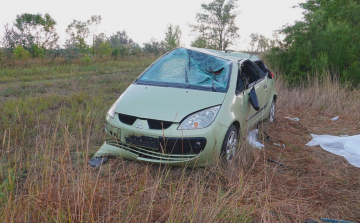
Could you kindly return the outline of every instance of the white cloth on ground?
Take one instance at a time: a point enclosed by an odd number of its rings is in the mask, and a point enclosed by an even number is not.
[[[351,164],[355,166],[360,168],[360,135],[348,136],[342,136],[322,135],[318,135],[312,134],[310,135],[314,138],[313,139],[305,145],[310,146],[314,146],[319,145],[325,150],[340,156],[342,156]]]

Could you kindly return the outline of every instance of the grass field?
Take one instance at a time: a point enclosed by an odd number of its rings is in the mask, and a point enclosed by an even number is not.
[[[0,219],[4,222],[300,222],[307,219],[329,218],[360,222],[360,169],[349,165],[346,160],[316,147],[304,146],[311,138],[310,133],[340,135],[360,134],[360,90],[352,90],[326,78],[308,85],[290,89],[276,74],[278,95],[276,121],[272,123],[265,122],[260,127],[260,139],[265,145],[265,149],[259,150],[250,148],[245,141],[239,148],[236,160],[230,164],[219,163],[199,169],[162,166],[124,160],[119,158],[113,159],[99,169],[88,168],[87,162],[107,137],[104,132],[104,123],[107,110],[116,99],[153,59],[141,58],[136,60],[101,62],[85,66],[79,65],[61,65],[13,66],[0,69]],[[288,120],[285,116],[301,118],[299,122]],[[336,121],[329,121],[334,116],[341,117]],[[285,148],[277,146],[272,143],[284,144]],[[267,159],[281,162],[281,166]]]

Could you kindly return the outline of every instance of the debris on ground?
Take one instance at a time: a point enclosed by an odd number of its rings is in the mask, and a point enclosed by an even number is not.
[[[286,117],[285,118],[295,121],[296,122],[297,122],[301,119],[298,118]]]
[[[337,223],[354,223],[352,222],[346,221],[333,219],[321,218],[319,219],[324,222]]]
[[[285,166],[283,164],[272,159],[268,158],[268,161],[276,164],[280,166]]]
[[[323,222],[338,223],[354,223],[352,222],[346,221],[333,219],[321,218],[319,219]],[[310,219],[306,220],[305,219],[304,223],[318,223],[320,222]]]
[[[339,119],[338,118],[340,117],[336,116],[332,118],[331,121],[335,121]]]
[[[90,166],[96,168],[94,167],[98,167],[102,165],[108,161],[109,157],[94,157],[96,158],[92,158],[88,163]]]
[[[351,164],[355,166],[360,168],[360,147],[358,146],[360,143],[360,135],[348,136],[342,136],[322,135],[318,135],[312,134],[310,135],[314,138],[313,139],[305,145],[310,146],[315,146],[320,145],[323,149],[327,151],[343,157]]]
[[[278,143],[274,143],[272,144],[280,147],[286,148],[285,144],[282,144],[282,145]]]
[[[258,131],[260,130],[256,129],[252,129],[254,130],[250,130],[248,133],[247,139],[250,145],[250,146],[260,149],[265,147],[264,145],[257,140]]]

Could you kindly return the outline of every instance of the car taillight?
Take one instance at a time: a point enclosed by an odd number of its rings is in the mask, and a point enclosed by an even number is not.
[[[274,76],[272,72],[270,72],[272,77],[273,79],[274,77]]]

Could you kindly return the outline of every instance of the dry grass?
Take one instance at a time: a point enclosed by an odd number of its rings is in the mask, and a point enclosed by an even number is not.
[[[47,82],[29,83],[27,88],[22,84],[10,86],[20,93],[10,96],[0,94],[4,108],[0,108],[0,162],[0,218],[4,222],[183,222],[299,222],[305,219],[316,219],[323,217],[360,222],[360,181],[359,177],[360,169],[351,166],[342,158],[324,151],[319,147],[308,147],[304,145],[311,139],[310,133],[339,135],[344,134],[358,134],[360,129],[359,90],[350,90],[328,79],[316,82],[306,87],[290,88],[278,78],[277,82],[278,94],[276,122],[270,124],[266,122],[260,127],[262,140],[266,149],[259,150],[250,148],[246,143],[242,144],[235,160],[230,165],[219,162],[205,168],[181,168],[155,165],[118,159],[113,159],[99,169],[92,169],[87,166],[87,161],[105,139],[103,131],[103,117],[107,109],[118,94],[118,89],[124,90],[135,76],[130,73],[122,73],[122,80],[114,80],[115,76],[105,75],[73,80],[58,80],[55,85],[48,86]],[[42,85],[42,91],[26,91],[25,95],[21,93],[22,89],[35,88]],[[301,118],[298,123],[284,118],[285,116]],[[341,117],[336,122],[329,121],[335,115]],[[285,144],[285,148],[273,145],[273,143]],[[284,165],[279,165],[267,159],[276,160]],[[3,84],[0,91],[7,91],[7,87]]]

